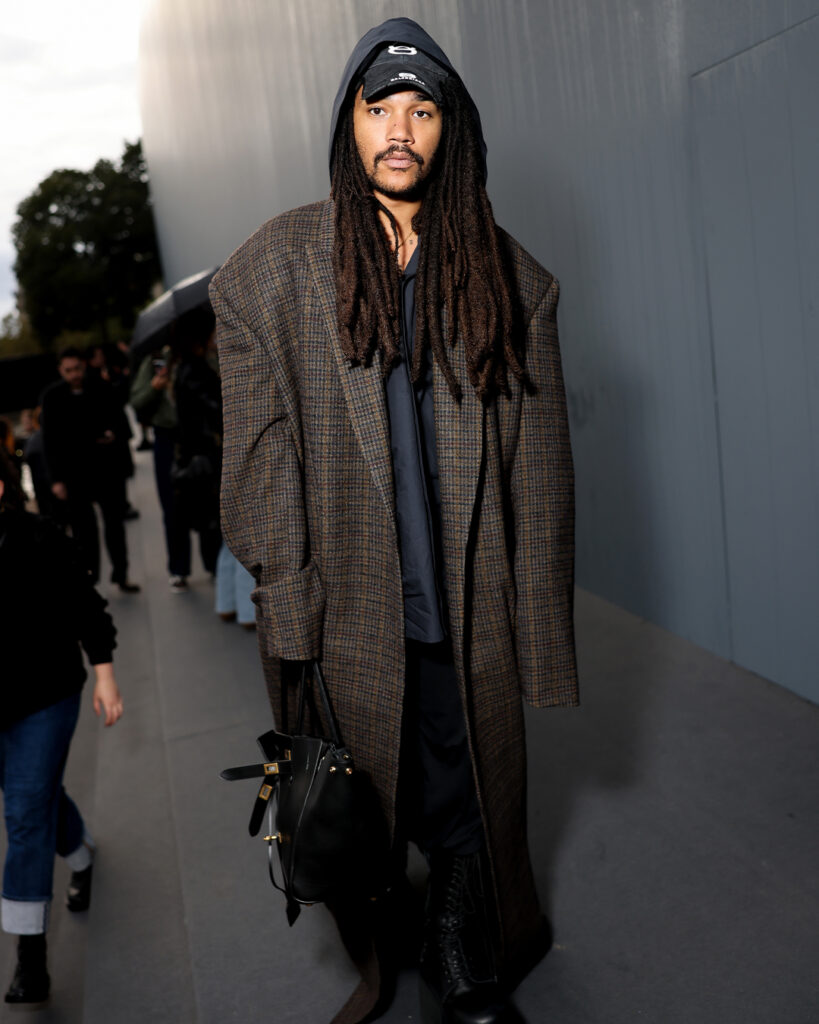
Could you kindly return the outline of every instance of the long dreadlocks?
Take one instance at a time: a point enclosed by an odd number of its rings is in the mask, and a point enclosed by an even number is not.
[[[411,224],[422,240],[417,277],[416,335],[411,372],[415,382],[423,375],[425,352],[429,346],[455,400],[463,395],[446,353],[458,336],[464,340],[469,381],[483,401],[497,391],[508,393],[507,368],[520,382],[526,379],[515,349],[517,308],[505,251],[485,188],[478,133],[462,83],[451,77],[443,85],[444,128],[420,211]],[[373,194],[354,139],[352,104],[340,121],[334,144],[332,194],[335,204],[335,231],[334,268],[342,349],[353,365],[368,365],[379,348],[385,376],[399,358],[399,297],[400,271],[396,253],[390,252],[378,212],[383,211],[396,227],[392,216]],[[442,308],[448,311],[446,344],[442,327]]]

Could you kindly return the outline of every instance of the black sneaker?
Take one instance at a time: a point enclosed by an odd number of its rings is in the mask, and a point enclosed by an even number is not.
[[[123,581],[116,584],[122,594],[135,594],[141,592],[141,587],[137,584],[132,583],[128,581]]]
[[[80,912],[85,911],[89,908],[90,902],[93,865],[89,865],[85,870],[72,872],[66,895],[66,907],[73,912]]]

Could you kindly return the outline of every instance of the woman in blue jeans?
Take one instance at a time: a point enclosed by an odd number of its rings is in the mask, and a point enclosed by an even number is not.
[[[0,453],[0,621],[3,635],[0,712],[0,777],[8,842],[3,877],[0,917],[3,931],[18,936],[18,959],[14,978],[5,996],[6,1003],[30,1005],[46,1001],[49,994],[45,934],[47,930],[55,853],[65,857],[72,871],[68,894],[68,909],[83,910],[88,907],[94,847],[77,808],[62,786],[63,773],[80,705],[80,694],[86,674],[81,652],[84,648],[95,674],[94,709],[111,726],[122,716],[122,700],[113,674],[112,653],[116,641],[113,623],[79,559],[74,543],[46,520],[25,513],[17,475],[4,453]]]

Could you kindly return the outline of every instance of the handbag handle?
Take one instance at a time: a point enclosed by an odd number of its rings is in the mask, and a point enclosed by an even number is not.
[[[302,667],[298,698],[298,716],[295,734],[302,734],[305,707],[309,700],[312,705],[313,687],[317,688],[321,701],[331,740],[338,747],[343,746],[337,721],[330,700],[323,674],[318,659],[303,663]],[[308,686],[308,667],[312,670],[311,675],[314,687]],[[282,687],[282,699],[284,707],[286,700]]]

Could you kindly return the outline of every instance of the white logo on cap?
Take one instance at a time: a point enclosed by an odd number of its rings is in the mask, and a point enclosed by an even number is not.
[[[418,52],[416,48],[408,45],[390,45],[388,48],[388,53],[392,55],[414,55]]]
[[[398,78],[405,79],[409,79],[417,81],[417,77],[414,73],[406,72],[401,72],[398,74]]]

